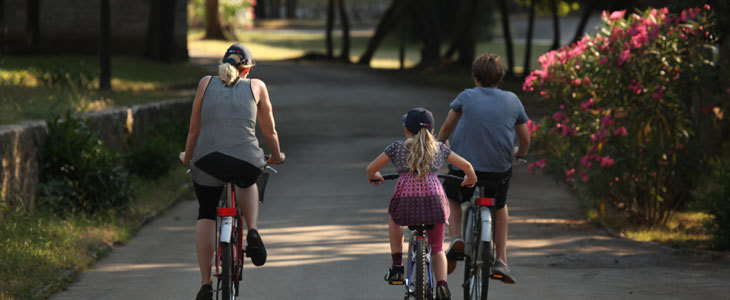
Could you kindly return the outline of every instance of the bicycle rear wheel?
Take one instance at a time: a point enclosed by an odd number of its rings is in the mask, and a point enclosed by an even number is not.
[[[426,289],[427,285],[426,281],[427,279],[426,256],[426,248],[425,239],[419,238],[421,239],[416,239],[416,255],[415,260],[416,268],[415,297],[418,300],[426,300],[427,294]]]
[[[221,257],[222,273],[220,274],[219,281],[220,281],[219,285],[222,285],[220,289],[222,294],[222,299],[228,300],[230,299],[234,299],[235,292],[234,279],[233,252],[234,244],[230,243],[221,243]]]

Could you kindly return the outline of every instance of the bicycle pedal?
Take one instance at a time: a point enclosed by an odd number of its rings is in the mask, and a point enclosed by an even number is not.
[[[388,283],[391,285],[403,285],[406,283],[403,281],[389,281]]]
[[[503,275],[499,274],[491,274],[490,277],[492,279],[497,280],[501,280],[505,277]]]

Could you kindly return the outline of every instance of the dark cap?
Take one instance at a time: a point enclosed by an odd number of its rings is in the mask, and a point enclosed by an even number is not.
[[[401,120],[403,121],[405,127],[413,134],[417,134],[421,128],[426,128],[433,131],[434,119],[432,113],[428,110],[422,107],[418,107],[411,110],[409,112],[402,116]]]
[[[255,65],[251,52],[248,48],[242,45],[238,44],[234,44],[229,47],[224,56],[222,60],[223,63],[228,63],[235,66],[251,67]]]

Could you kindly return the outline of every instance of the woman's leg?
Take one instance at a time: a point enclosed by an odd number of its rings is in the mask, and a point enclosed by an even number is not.
[[[248,229],[257,229],[257,225],[259,208],[259,203],[258,188],[256,184],[254,184],[246,188],[236,187],[236,197],[238,201],[238,204],[242,211]]]
[[[201,274],[201,285],[212,283],[211,268],[214,255],[215,241],[215,229],[216,221],[208,219],[199,219],[196,224],[196,249],[198,262]]]
[[[446,257],[443,251],[443,245],[445,230],[445,224],[436,224],[433,229],[427,231],[427,235],[431,251],[432,269],[437,281],[447,281],[447,262]]]

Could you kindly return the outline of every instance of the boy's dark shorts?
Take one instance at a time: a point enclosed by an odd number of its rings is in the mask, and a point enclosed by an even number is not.
[[[485,195],[491,197],[495,197],[495,209],[502,209],[506,204],[506,198],[509,187],[509,182],[512,175],[512,167],[508,170],[500,173],[486,172],[475,171],[478,179],[477,185],[485,187]],[[469,188],[460,186],[461,182],[447,178],[444,181],[443,186],[446,194],[449,199],[461,203],[466,202],[471,200],[476,188]],[[454,169],[450,164],[448,174],[460,177],[466,176],[463,171]]]

